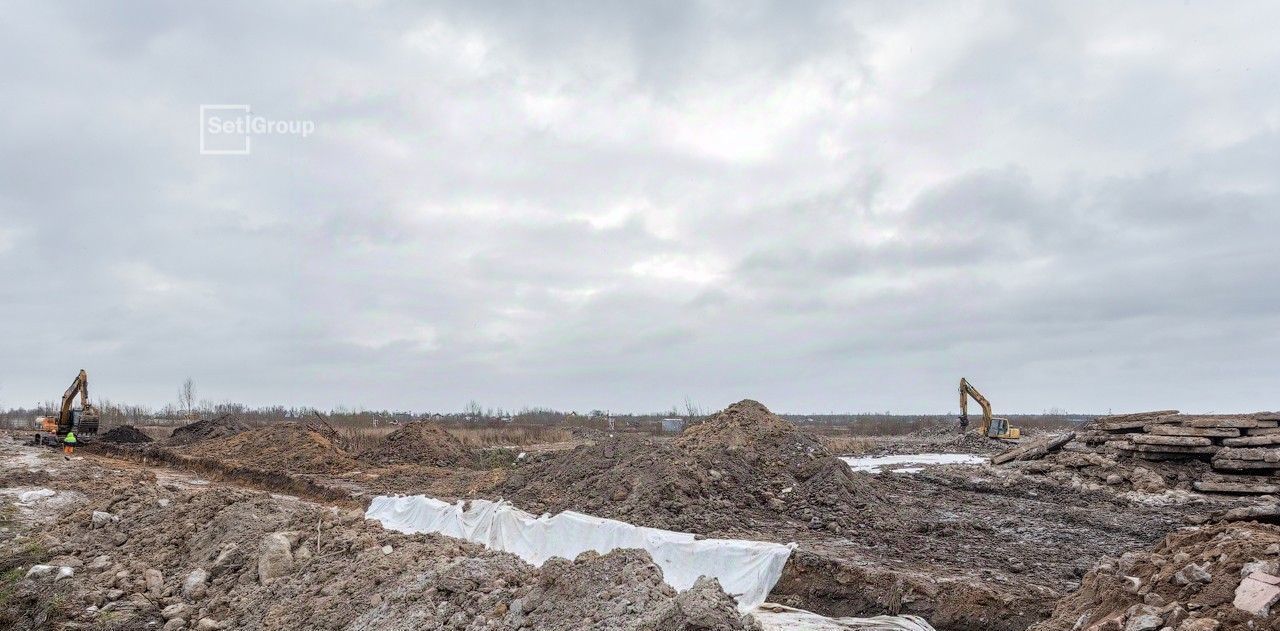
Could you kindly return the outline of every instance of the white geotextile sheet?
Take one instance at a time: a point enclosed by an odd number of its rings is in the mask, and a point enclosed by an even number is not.
[[[365,518],[376,519],[386,528],[407,533],[436,533],[480,543],[490,548],[510,552],[537,567],[555,556],[571,560],[589,549],[602,554],[618,548],[645,549],[661,569],[665,582],[680,591],[688,590],[700,576],[715,577],[725,591],[736,599],[739,610],[745,613],[761,604],[779,578],[795,544],[778,544],[743,540],[711,539],[698,540],[691,534],[637,526],[619,521],[568,511],[552,516],[535,516],[503,502],[473,500],[451,504],[425,496],[380,496],[373,499]]]
[[[937,631],[924,619],[913,615],[893,616],[884,615],[868,618],[848,617],[830,618],[808,611],[767,603],[751,613],[765,631]]]

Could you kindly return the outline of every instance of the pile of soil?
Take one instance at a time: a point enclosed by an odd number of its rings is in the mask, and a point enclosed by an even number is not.
[[[1117,559],[1105,558],[1086,574],[1079,590],[1059,602],[1051,618],[1031,627],[1031,631],[1067,631],[1073,629],[1152,629],[1168,627],[1184,631],[1205,631],[1256,628],[1280,628],[1280,608],[1275,608],[1265,617],[1257,617],[1234,607],[1233,600],[1244,576],[1256,571],[1275,574],[1280,564],[1280,527],[1255,523],[1229,523],[1197,528],[1186,528],[1170,534],[1151,551],[1126,553]]]
[[[674,440],[675,445],[690,454],[716,454],[722,452],[741,452],[758,464],[795,468],[804,467],[815,459],[831,456],[819,438],[769,411],[764,405],[752,400],[743,400],[688,428]]]
[[[343,449],[341,438],[331,426],[319,421],[278,423],[240,432],[224,438],[206,439],[189,445],[185,452],[191,455],[269,471],[292,473],[341,473],[360,469],[360,463]]]
[[[150,437],[132,425],[122,425],[113,428],[99,436],[99,440],[112,443],[128,443],[132,444],[153,442]]]
[[[149,472],[102,472],[108,483],[86,480],[83,486],[90,499],[55,521],[31,532],[32,540],[12,545],[0,541],[0,571],[10,571],[0,623],[4,628],[221,629],[517,629],[630,629],[638,631],[695,630],[741,631],[753,627],[739,618],[731,600],[714,581],[705,580],[681,595],[662,583],[660,571],[643,551],[621,550],[605,555],[586,553],[573,562],[557,560],[535,569],[512,555],[438,535],[406,535],[384,530],[357,510],[343,510],[231,487],[195,488],[169,482],[159,485]],[[23,578],[27,568],[37,563],[73,568],[72,577],[55,580],[53,576]]]
[[[555,512],[570,509],[647,526],[709,534],[749,531],[759,520],[773,521],[782,518],[839,533],[868,525],[875,519],[869,507],[883,503],[870,481],[855,481],[846,464],[828,453],[817,437],[780,418],[756,401],[744,400],[712,416],[671,441],[620,437],[568,451],[536,456],[512,473],[499,487],[499,494],[526,510]]]
[[[419,421],[407,424],[388,435],[376,445],[360,454],[360,460],[377,465],[406,464],[415,464],[447,467],[468,465],[472,463],[474,457],[461,442],[438,425],[430,422]]]
[[[213,419],[203,419],[187,425],[179,427],[173,430],[167,442],[172,445],[185,445],[205,440],[229,437],[252,429],[252,427],[229,415],[224,415]]]
[[[940,422],[910,433],[907,437],[918,438],[933,443],[933,448],[949,453],[983,453],[1003,450],[1010,445],[1006,442],[986,437],[979,433],[980,420],[972,423],[964,432],[960,431],[958,422]]]

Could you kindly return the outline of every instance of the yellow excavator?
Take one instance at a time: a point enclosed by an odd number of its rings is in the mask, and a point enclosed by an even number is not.
[[[82,369],[62,397],[60,410],[56,416],[37,417],[37,421],[41,429],[51,435],[42,438],[37,434],[37,442],[44,442],[55,446],[68,433],[74,431],[77,436],[97,434],[100,416],[96,408],[89,401],[87,372]],[[73,409],[74,400],[78,394],[80,399],[80,408]]]
[[[981,428],[981,434],[986,437],[1005,440],[1016,440],[1020,438],[1020,429],[1011,426],[1010,422],[1006,418],[993,417],[990,402],[964,378],[961,378],[959,387],[960,407],[961,413],[959,419],[962,432],[966,430],[969,423],[967,408],[968,404],[968,398],[972,397],[982,409],[983,415]]]

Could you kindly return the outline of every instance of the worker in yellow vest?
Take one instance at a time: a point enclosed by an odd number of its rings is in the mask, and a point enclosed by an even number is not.
[[[77,440],[73,431],[69,431],[63,439],[64,455],[68,459],[72,454]]]

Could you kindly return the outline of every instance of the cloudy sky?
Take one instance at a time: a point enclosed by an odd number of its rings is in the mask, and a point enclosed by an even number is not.
[[[9,2],[0,25],[0,327],[0,405],[28,405],[57,396],[83,366],[98,398],[153,404],[170,402],[188,375],[204,398],[259,403],[457,411],[472,399],[491,406],[654,411],[689,398],[710,409],[748,396],[783,411],[954,412],[956,380],[967,375],[1004,412],[1280,409],[1280,47],[1276,3],[794,3],[437,3],[353,2]],[[255,136],[248,155],[201,155],[201,104],[246,104],[263,119],[312,121],[314,134]]]

